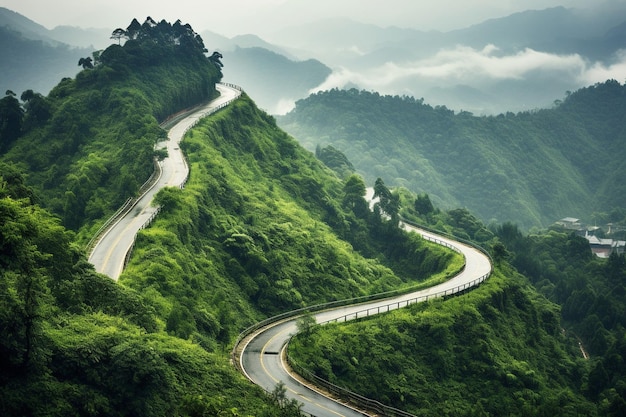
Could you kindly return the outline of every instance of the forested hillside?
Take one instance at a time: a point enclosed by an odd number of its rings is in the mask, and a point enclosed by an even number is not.
[[[75,230],[86,224],[92,224],[115,211],[127,198],[134,196],[153,171],[154,144],[166,137],[158,123],[170,115],[215,97],[215,83],[221,80],[221,63],[205,56],[206,49],[200,37],[187,25],[177,22],[173,25],[164,21],[157,23],[148,18],[142,25],[135,19],[126,31],[116,33],[125,40],[123,45],[115,44],[93,57],[82,57],[84,69],[73,79],[65,78],[46,96],[29,89],[18,96],[24,103],[22,109],[15,93],[9,92],[0,102],[0,114],[12,117],[13,123],[0,126],[0,149],[3,161],[12,161],[28,174],[29,183],[35,188],[43,206],[61,217],[65,226]]]
[[[190,177],[184,189],[166,187],[155,198],[161,209],[156,221],[139,233],[128,265],[117,283],[95,272],[83,252],[84,243],[101,223],[150,176],[155,155],[154,143],[166,137],[158,122],[214,95],[222,64],[220,54],[209,55],[201,39],[188,24],[147,21],[114,31],[120,43],[82,61],[85,68],[75,79],[63,79],[48,97],[28,90],[19,96],[10,92],[0,101],[0,410],[2,416],[214,416],[298,416],[298,404],[262,392],[236,372],[230,361],[231,346],[241,330],[260,319],[295,308],[394,289],[405,290],[442,281],[464,266],[460,256],[398,228],[401,216],[482,244],[493,254],[496,274],[477,290],[452,300],[442,300],[346,327],[315,330],[316,338],[303,346],[321,362],[303,361],[324,376],[365,393],[425,415],[480,415],[504,413],[531,415],[624,415],[623,328],[624,256],[614,257],[606,265],[592,258],[578,239],[554,233],[525,237],[511,224],[486,228],[467,208],[441,209],[431,202],[429,188],[416,195],[405,189],[390,190],[382,178],[366,179],[352,173],[352,160],[341,154],[342,147],[319,147],[317,155],[339,174],[324,165],[284,131],[246,95],[202,121],[187,133],[181,145],[190,165]],[[411,99],[383,98],[400,109],[408,105],[440,128],[464,132],[463,117],[477,124],[511,119],[528,128],[534,115],[510,115],[485,120],[431,108]],[[606,147],[622,130],[609,131],[604,126],[619,115],[603,111],[606,118],[595,125],[577,120],[584,132],[605,132]],[[355,96],[373,105],[381,98],[372,93],[334,92],[348,104]],[[618,106],[621,88],[607,82],[603,106]],[[382,198],[372,211],[365,200],[366,184]],[[581,114],[571,96],[557,109],[568,114]],[[540,295],[507,262],[527,274],[545,296]],[[582,360],[577,337],[587,346],[593,360]],[[597,86],[575,94],[581,100],[601,88]],[[352,120],[367,123],[354,113]]]
[[[294,339],[289,348],[290,357],[295,365],[340,386],[419,416],[475,416],[498,415],[525,416],[622,416],[626,411],[625,326],[626,263],[624,255],[614,254],[607,260],[594,257],[584,237],[552,230],[526,236],[511,222],[487,227],[463,208],[445,212],[433,206],[426,194],[413,196],[405,190],[399,190],[398,197],[403,218],[477,242],[489,248],[496,265],[495,272],[480,288],[452,299],[434,301],[382,316],[345,324],[312,328]]]
[[[241,329],[271,314],[316,303],[423,284],[426,279],[440,280],[462,266],[459,256],[409,235],[366,208],[364,182],[357,176],[343,183],[245,97],[198,125],[183,141],[192,171],[186,189],[162,189],[157,198],[162,211],[154,224],[139,234],[129,266],[117,283],[94,272],[78,242],[112,209],[125,173],[135,172],[137,183],[149,177],[155,139],[165,135],[155,120],[209,96],[220,69],[202,55],[177,50],[185,41],[168,48],[154,38],[160,31],[148,21],[136,35],[124,30],[127,41],[106,50],[93,68],[86,69],[75,79],[64,79],[48,98],[32,92],[25,96],[25,113],[20,120],[21,102],[10,93],[3,101],[3,117],[5,132],[18,134],[4,136],[4,162],[0,162],[0,358],[0,414],[10,416],[110,415],[114,416],[297,415],[298,406],[264,394],[238,374],[229,362],[230,346]],[[87,211],[76,211],[55,202],[67,184],[63,178],[75,179],[80,190],[90,197]],[[60,183],[42,181],[60,170]],[[199,51],[200,40],[194,37],[191,51]],[[408,253],[421,262],[406,263]],[[134,166],[146,164],[144,176]],[[161,30],[182,26],[174,26],[159,24]],[[178,58],[192,62],[175,64]]]
[[[279,118],[279,124],[310,150],[331,145],[344,153],[368,183],[379,177],[392,186],[404,186],[416,193],[428,193],[434,203],[443,208],[466,207],[486,222],[515,222],[525,231],[533,227],[545,227],[566,216],[581,218],[590,223],[594,220],[619,222],[624,220],[624,183],[621,179],[624,166],[626,88],[617,81],[608,81],[567,95],[555,108],[515,114],[510,113],[489,117],[478,117],[466,112],[456,114],[442,106],[433,107],[412,97],[384,96],[371,92],[352,90],[335,90],[318,93],[298,102],[295,109],[287,115]]]
[[[298,335],[289,346],[290,357],[300,365],[335,384],[418,416],[542,416],[597,415],[596,407],[580,390],[586,365],[576,346],[561,336],[557,306],[537,296],[526,280],[510,269],[502,269],[478,289],[456,298],[419,304],[373,319],[314,328],[311,332]]]

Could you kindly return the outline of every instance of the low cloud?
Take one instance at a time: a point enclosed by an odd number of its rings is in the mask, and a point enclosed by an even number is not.
[[[378,91],[383,94],[405,94],[419,97],[435,88],[445,88],[461,85],[482,90],[495,90],[497,86],[506,83],[517,85],[527,83],[530,90],[541,90],[543,86],[551,85],[556,95],[554,99],[561,97],[567,89],[574,89],[611,79],[622,81],[626,78],[626,51],[620,51],[611,63],[592,63],[577,54],[561,55],[538,51],[528,48],[513,54],[506,54],[491,43],[480,50],[465,46],[442,50],[430,57],[408,63],[388,62],[375,68],[361,71],[347,68],[338,68],[319,86],[310,92],[355,86],[361,89]],[[545,96],[541,99],[545,102]]]
[[[613,79],[623,83],[626,78],[626,50],[621,50],[616,53],[612,62],[608,64],[596,63],[590,66],[581,76],[580,80],[586,84],[593,84],[606,81],[606,80]]]

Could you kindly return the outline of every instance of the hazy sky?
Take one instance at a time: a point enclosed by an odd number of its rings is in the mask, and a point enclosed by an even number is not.
[[[376,24],[383,27],[392,25],[423,30],[449,30],[468,26],[490,18],[502,17],[515,12],[531,9],[541,9],[556,6],[591,8],[600,4],[599,0],[380,0],[223,0],[216,1],[188,0],[162,1],[158,0],[0,0],[0,6],[13,10],[50,29],[60,25],[103,28],[126,27],[134,17],[141,21],[149,15],[157,21],[163,19],[172,22],[178,19],[191,25],[198,32],[209,30],[228,36],[251,33],[260,35],[273,32],[273,29],[327,17],[350,17],[357,21]],[[623,4],[626,0],[608,0]]]

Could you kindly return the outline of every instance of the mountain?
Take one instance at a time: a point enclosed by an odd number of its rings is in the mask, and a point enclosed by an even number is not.
[[[153,150],[165,134],[157,122],[212,97],[222,68],[206,56],[194,31],[180,24],[145,25],[125,43],[108,47],[93,68],[85,68],[74,78],[63,79],[48,96],[32,93],[25,98],[21,135],[3,146],[0,158],[0,273],[3,278],[0,287],[0,413],[5,416],[30,415],[62,416],[70,412],[119,416],[142,415],[149,416],[237,414],[284,417],[299,415],[253,386],[231,366],[229,348],[242,329],[271,314],[308,305],[411,286],[462,261],[454,253],[410,236],[380,217],[368,216],[364,183],[353,192],[355,210],[342,204],[345,194],[342,181],[276,125],[273,117],[259,109],[247,95],[195,126],[182,143],[192,173],[184,189],[162,189],[155,202],[161,207],[158,219],[138,235],[132,258],[118,284],[96,273],[85,260],[84,243],[128,196],[134,195],[149,176],[156,158],[167,156]],[[431,261],[400,268],[405,262],[401,248]],[[7,103],[18,101],[9,94],[0,104],[3,119]]]
[[[52,46],[57,46],[61,43],[49,35],[49,30],[43,26],[35,22],[20,14],[0,6],[0,27],[7,29],[12,29],[12,31],[21,33],[25,38],[33,40],[41,40]]]
[[[243,35],[227,38],[206,30],[202,35],[205,42],[221,52],[227,65],[224,72],[226,79],[244,87],[255,98],[255,102],[261,107],[272,114],[283,114],[292,108],[296,100],[308,96],[311,90],[318,86],[331,74],[332,70],[319,61],[312,59],[300,60],[285,49],[272,44],[254,35]]]
[[[290,60],[284,56],[260,47],[251,47],[243,48],[237,47],[232,51],[223,52],[224,60],[228,65],[224,72],[226,79],[233,80],[245,87],[246,91],[254,97],[260,107],[273,114],[283,114],[292,109],[294,104],[297,99],[308,96],[310,90],[322,83],[331,73],[331,69],[317,60],[295,61]]]
[[[398,404],[418,398],[414,384],[420,384],[419,407],[435,402],[445,414],[468,415],[523,413],[527,415],[618,415],[623,414],[623,304],[612,299],[623,295],[626,270],[623,256],[596,264],[583,238],[556,232],[524,238],[511,224],[487,228],[465,208],[447,210],[432,206],[427,195],[388,189],[380,178],[373,185],[383,198],[372,212],[364,198],[366,181],[349,173],[351,164],[336,148],[319,149],[347,178],[341,179],[277,125],[276,119],[259,108],[248,95],[197,123],[181,143],[191,170],[185,188],[167,188],[158,193],[159,216],[138,234],[128,264],[118,283],[98,274],[86,260],[84,245],[125,199],[136,194],[163,153],[153,149],[166,135],[158,123],[212,97],[223,70],[218,56],[207,57],[194,29],[180,24],[146,23],[123,45],[110,45],[92,68],[88,65],[73,78],[62,79],[47,96],[30,91],[21,102],[10,93],[0,100],[0,117],[11,122],[0,125],[0,415],[65,416],[69,415],[156,416],[246,415],[292,417],[300,414],[276,392],[269,396],[235,371],[231,361],[231,346],[243,329],[273,314],[320,303],[440,282],[462,267],[463,257],[398,228],[399,211],[436,229],[479,242],[493,255],[496,274],[477,289],[452,300],[438,299],[371,322],[357,322],[357,332],[341,331],[315,352],[322,372],[349,379],[352,370],[364,371],[368,383],[386,381],[375,393]],[[566,160],[560,153],[574,147],[576,160],[596,182],[606,176],[589,153],[619,153],[623,135],[623,87],[614,81],[574,93],[552,112],[483,118],[425,105],[418,100],[367,93],[333,91],[315,98],[332,98],[335,105],[315,103],[319,112],[310,114],[312,120],[342,118],[344,128],[337,135],[365,140],[372,129],[384,151],[392,155],[394,134],[407,126],[440,153],[436,164],[420,161],[412,167],[426,181],[447,158],[474,165],[470,176],[460,171],[453,179],[470,185],[488,169],[498,172],[480,184],[480,195],[492,203],[500,201],[493,192],[513,164],[496,166],[507,148],[528,167]],[[588,363],[582,359],[577,338],[565,336],[556,305],[537,294],[527,279],[510,269],[507,258],[528,269],[539,288],[566,302],[566,310],[597,357]],[[555,190],[538,174],[531,185],[547,195]],[[605,185],[621,201],[620,177]],[[516,136],[527,129],[535,140],[526,147]],[[569,137],[568,124],[577,127],[587,142]],[[385,168],[390,173],[402,164],[397,154]],[[600,284],[584,276],[590,271],[608,278]],[[480,147],[474,147],[470,136],[486,136]],[[386,164],[389,157],[382,153],[371,164]],[[606,170],[622,171],[620,163],[611,161]],[[368,144],[356,143],[356,151],[368,152]],[[560,198],[569,198],[570,190],[556,190]],[[398,116],[378,127],[382,116]],[[457,376],[472,377],[465,387]],[[543,153],[551,158],[532,162]],[[530,152],[543,141],[546,147]]]
[[[319,90],[354,87],[392,95],[409,95],[417,98],[424,97],[430,104],[444,105],[457,111],[464,110],[480,114],[496,114],[501,112],[530,110],[549,107],[556,96],[560,97],[563,91],[572,91],[596,82],[602,82],[611,77],[596,74],[607,73],[618,79],[623,57],[619,51],[626,47],[626,38],[619,36],[626,18],[626,8],[618,5],[607,6],[599,5],[589,9],[569,9],[562,7],[527,11],[488,21],[462,29],[447,32],[427,31],[411,28],[379,27],[343,19],[325,20],[287,28],[266,36],[269,41],[282,46],[299,55],[316,58],[333,68],[333,77],[320,86]],[[465,94],[469,89],[480,90],[489,100]]]
[[[205,56],[204,47],[186,28],[164,24],[157,28],[149,25],[136,33],[123,46],[114,44],[101,53],[99,60],[93,68],[87,68],[78,73],[75,78],[63,78],[46,97],[38,92],[22,97],[23,107],[26,111],[21,128],[22,138],[9,142],[2,136],[3,160],[16,162],[29,171],[30,183],[42,197],[47,209],[61,217],[66,227],[76,230],[85,225],[98,222],[105,213],[112,213],[128,198],[135,194],[153,170],[154,144],[165,135],[159,126],[168,116],[212,98],[216,93],[214,85],[223,77],[219,65]],[[137,40],[138,32],[146,38]],[[167,36],[169,42],[156,36]]]
[[[99,50],[104,49],[109,46],[112,42],[110,38],[113,29],[105,28],[84,28],[73,26],[58,26],[49,31],[50,36],[56,40],[75,47],[84,48],[95,50]]]
[[[77,63],[81,57],[90,56],[93,51],[93,47],[81,46],[72,46],[62,40],[79,39],[85,39],[83,30],[73,30],[70,36],[65,30],[59,29],[51,31],[19,14],[4,8],[0,8],[0,55],[4,57],[0,62],[0,90],[4,92],[10,89],[19,95],[28,88],[46,95],[63,77],[74,77],[79,70]],[[68,35],[63,37],[62,32]]]
[[[379,177],[394,186],[403,186],[417,193],[428,193],[436,204],[445,208],[466,207],[486,222],[515,222],[525,229],[546,227],[561,218],[571,216],[590,220],[601,213],[622,212],[624,190],[619,178],[624,166],[624,110],[626,106],[626,88],[615,80],[582,89],[569,95],[554,109],[486,117],[477,117],[468,112],[455,113],[444,106],[432,106],[409,97],[387,96],[357,90],[321,92],[299,101],[293,111],[278,119],[280,125],[310,150],[330,145],[344,153],[368,183]]]
[[[0,27],[0,53],[4,57],[0,62],[0,90],[4,92],[10,89],[19,95],[24,91],[30,89],[46,94],[56,85],[61,78],[74,76],[80,69],[77,65],[80,58],[91,55],[92,49],[72,48],[66,45],[60,44],[53,46],[44,41],[25,38],[22,34],[5,27]]]

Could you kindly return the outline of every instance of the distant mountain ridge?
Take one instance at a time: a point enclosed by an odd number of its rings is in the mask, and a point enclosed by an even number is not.
[[[3,58],[0,62],[0,91],[4,92],[8,90],[14,91],[18,96],[28,88],[46,95],[63,77],[72,77],[79,71],[78,60],[82,57],[91,55],[93,48],[72,46],[56,37],[61,34],[62,29],[56,29],[52,31],[13,11],[0,7],[0,54]]]
[[[57,46],[60,42],[49,36],[50,31],[43,26],[18,13],[3,7],[0,7],[0,27],[10,28],[14,31],[21,33],[25,38],[33,40],[41,40],[46,42],[53,46]]]
[[[384,28],[343,19],[332,19],[280,30],[267,39],[301,56],[314,57],[334,69],[333,78],[322,85],[318,90],[355,87],[385,94],[409,95],[417,98],[423,97],[430,103],[482,114],[529,110],[548,107],[566,91],[573,91],[595,82],[603,82],[594,70],[615,73],[625,59],[619,51],[626,48],[626,36],[622,36],[626,19],[626,5],[611,9],[600,4],[587,10],[558,7],[541,10],[531,10],[487,21],[462,29],[445,32],[390,27]]]
[[[270,113],[277,114],[283,114],[290,110],[297,99],[308,96],[310,90],[321,84],[332,73],[331,69],[319,61],[312,59],[300,60],[284,48],[272,44],[255,35],[249,34],[228,38],[209,31],[204,31],[201,35],[207,44],[211,45],[222,53],[224,57],[225,67],[224,72],[226,79],[243,86],[259,106]]]

